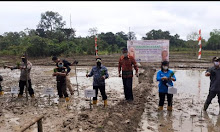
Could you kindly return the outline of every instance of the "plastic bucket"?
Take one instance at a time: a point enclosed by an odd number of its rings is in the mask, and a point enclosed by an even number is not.
[[[176,94],[177,92],[177,88],[172,87],[168,87],[168,94]]]

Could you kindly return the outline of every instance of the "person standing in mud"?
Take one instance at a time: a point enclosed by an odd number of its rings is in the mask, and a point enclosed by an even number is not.
[[[122,77],[123,84],[124,90],[125,99],[128,101],[132,101],[134,100],[133,96],[132,87],[133,71],[132,67],[133,65],[136,72],[135,74],[138,78],[138,67],[136,62],[134,58],[133,57],[128,55],[128,50],[127,48],[123,48],[122,51],[123,55],[120,57],[118,65],[118,71],[119,77]],[[121,72],[122,70],[122,74],[121,76]]]
[[[205,102],[203,110],[206,111],[212,100],[216,95],[218,96],[219,110],[220,108],[220,65],[219,67],[220,58],[216,57],[215,56],[212,60],[212,61],[214,64],[214,66],[210,68],[206,71],[205,76],[210,77],[210,84],[209,93]]]
[[[77,66],[78,62],[78,61],[75,60],[72,64],[66,60],[65,59],[63,60],[60,59],[55,56],[52,57],[52,61],[54,61],[55,62],[57,67],[58,67],[58,63],[61,62],[63,62],[65,68],[66,66],[67,70],[66,75],[67,73],[66,80],[66,84],[69,90],[71,95],[75,94],[74,93],[73,89],[72,88],[70,80],[70,73],[71,69],[70,66],[73,66],[75,63]]]
[[[3,95],[4,93],[3,89],[1,84],[3,80],[3,78],[0,74],[0,95]]]
[[[85,77],[92,77],[93,75],[93,89],[94,89],[96,93],[96,97],[93,97],[93,104],[96,105],[97,103],[98,88],[100,90],[102,97],[102,98],[104,101],[104,106],[107,106],[107,96],[105,90],[105,78],[106,80],[109,76],[107,68],[101,64],[101,58],[96,58],[96,63],[97,65],[93,67],[90,73],[85,75],[87,76]]]
[[[173,82],[171,81],[176,81],[176,78],[173,71],[169,69],[169,62],[167,61],[163,61],[161,64],[161,71],[160,69],[157,73],[157,77],[156,78],[158,82],[159,80],[159,86],[158,84],[159,90],[159,105],[158,110],[163,110],[163,109],[165,98],[166,95],[167,97],[168,104],[167,109],[168,111],[172,111],[172,106],[173,94],[168,94],[168,86],[173,86]]]
[[[65,97],[66,102],[70,101],[69,100],[68,94],[66,90],[66,75],[67,77],[66,71],[66,67],[63,66],[65,65],[61,62],[59,62],[58,65],[58,67],[54,69],[54,73],[51,75],[56,76],[57,85],[57,89],[60,100],[61,99],[62,99],[64,95]]]
[[[19,91],[18,97],[22,97],[23,96],[24,86],[26,86],[26,82],[28,78],[28,90],[31,97],[34,98],[34,90],[33,90],[30,76],[30,72],[32,67],[32,63],[26,59],[24,55],[22,58],[21,56],[22,61],[23,62],[19,63],[15,66],[4,66],[4,68],[10,68],[12,70],[16,69],[20,69],[21,71],[19,83],[20,93]],[[27,71],[26,73],[26,68],[25,63],[27,63]]]

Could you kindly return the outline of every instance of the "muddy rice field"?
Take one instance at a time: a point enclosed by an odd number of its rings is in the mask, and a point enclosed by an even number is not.
[[[201,61],[196,58],[188,57],[184,57],[180,55],[174,55],[170,56],[170,69],[174,70],[177,80],[173,85],[178,89],[178,93],[173,96],[173,111],[169,113],[166,109],[167,102],[165,101],[164,111],[157,112],[158,102],[158,83],[156,80],[156,74],[160,67],[160,63],[139,63],[139,77],[133,77],[133,86],[134,102],[125,102],[122,81],[118,75],[117,66],[119,55],[101,55],[103,63],[107,67],[110,76],[106,81],[106,91],[108,99],[108,107],[103,107],[103,103],[100,93],[98,95],[98,105],[94,106],[90,105],[90,98],[85,97],[84,89],[92,89],[92,78],[85,78],[87,70],[90,71],[95,62],[95,56],[78,56],[64,58],[71,62],[77,59],[80,63],[76,66],[71,66],[70,78],[73,89],[75,90],[74,95],[70,95],[70,100],[68,103],[58,100],[56,85],[56,79],[52,76],[54,65],[50,58],[40,58],[36,59],[32,58],[30,60],[33,64],[31,72],[32,86],[35,93],[35,100],[28,97],[27,101],[25,93],[23,98],[17,98],[17,94],[11,94],[11,88],[18,88],[18,83],[20,74],[20,70],[11,70],[0,67],[0,73],[3,77],[2,87],[3,87],[5,94],[0,97],[0,132],[19,132],[38,117],[43,116],[42,123],[44,132],[132,132],[136,131],[141,132],[220,132],[220,123],[219,106],[217,102],[217,97],[213,99],[212,103],[206,112],[202,111],[203,105],[208,94],[210,79],[205,76],[205,72],[208,67],[212,66],[211,60],[213,56],[204,57]],[[2,58],[2,64],[11,65],[19,60],[14,57]],[[37,122],[24,132],[37,132]],[[43,91],[47,88],[53,88],[53,93],[50,97]],[[77,90],[78,83],[78,92]]]

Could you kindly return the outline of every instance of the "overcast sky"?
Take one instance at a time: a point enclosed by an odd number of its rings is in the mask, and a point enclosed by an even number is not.
[[[140,40],[148,32],[153,29],[157,30],[160,29],[164,31],[169,31],[172,35],[179,34],[181,39],[186,40],[186,36],[192,32],[197,32],[201,29],[203,38],[208,39],[209,37],[209,33],[214,29],[220,29],[220,2],[214,1],[210,2],[204,1],[198,2],[182,1],[184,2],[176,1],[167,1],[161,2],[157,1],[153,2],[145,1],[147,2],[141,1],[137,2],[133,1],[123,1],[119,2],[113,1],[101,1],[103,2],[95,1],[61,1],[49,1],[45,2],[41,1],[28,1],[30,2],[22,1],[17,2],[15,1],[1,2],[0,3],[0,34],[7,32],[24,31],[24,28],[35,29],[40,20],[41,14],[47,11],[51,11],[58,12],[62,16],[64,21],[66,21],[66,27],[70,28],[70,13],[72,22],[71,26],[76,30],[76,36],[80,36],[84,37],[89,35],[88,28],[97,27],[98,33],[105,32],[111,32],[115,33],[123,30],[126,34],[129,30],[129,26],[131,31],[135,32],[137,39]]]

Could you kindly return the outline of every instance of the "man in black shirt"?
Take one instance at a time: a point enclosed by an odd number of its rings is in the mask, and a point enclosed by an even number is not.
[[[71,70],[70,66],[73,66],[74,64],[78,64],[78,61],[75,60],[72,64],[66,60],[64,59],[62,60],[58,58],[55,56],[53,56],[52,59],[56,64],[57,68],[58,67],[58,63],[61,62],[63,62],[63,66],[66,67],[67,70],[66,75],[67,75],[66,78],[66,86],[67,86],[69,90],[71,95],[75,94],[74,93],[74,90],[73,92],[72,87],[70,81],[70,75],[69,75]]]
[[[220,107],[220,105],[220,67],[219,63],[220,65],[219,61],[220,63],[220,58],[216,57],[214,57],[212,61],[213,61],[214,65],[214,66],[210,68],[206,71],[205,76],[209,76],[210,78],[210,84],[209,93],[207,97],[206,102],[205,102],[203,110],[206,111],[212,100],[217,94],[218,98],[218,101]]]

